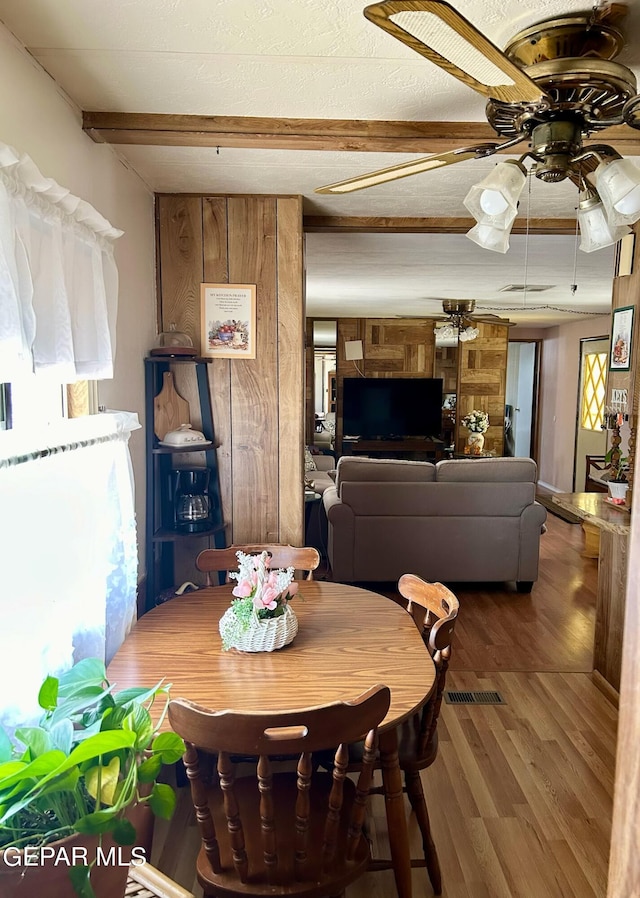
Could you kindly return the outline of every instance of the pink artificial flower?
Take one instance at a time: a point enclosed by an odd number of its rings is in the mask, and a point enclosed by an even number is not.
[[[292,581],[288,586],[286,591],[289,597],[293,597],[298,591],[298,584],[296,581]]]
[[[260,599],[263,607],[273,611],[276,608],[278,604],[277,600],[279,596],[279,593],[275,587],[265,584],[263,587]]]
[[[249,580],[243,580],[239,581],[232,591],[232,595],[238,598],[245,598],[251,596],[254,586]]]

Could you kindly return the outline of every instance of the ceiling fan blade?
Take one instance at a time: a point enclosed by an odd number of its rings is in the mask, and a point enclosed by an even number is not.
[[[495,144],[483,144],[475,146],[453,150],[421,158],[410,162],[402,163],[396,165],[315,189],[315,193],[322,194],[342,194],[377,185],[459,162],[474,158],[491,155],[499,145]]]
[[[467,320],[478,323],[491,324],[511,327],[515,326],[515,323],[496,315],[489,313],[482,315],[476,315],[468,316]]]
[[[596,7],[593,12],[594,18],[598,23],[603,22],[607,24],[616,26],[622,24],[629,14],[629,6],[628,2],[619,2],[619,0],[606,0]]]
[[[384,0],[365,8],[364,14],[369,20],[473,89],[488,97],[505,103],[524,102],[537,103],[550,97],[498,48],[466,19],[444,0]]]

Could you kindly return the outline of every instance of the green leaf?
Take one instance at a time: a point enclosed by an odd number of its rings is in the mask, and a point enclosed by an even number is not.
[[[181,759],[185,751],[185,745],[183,739],[175,733],[170,732],[166,732],[158,735],[154,740],[152,746],[154,753],[160,753],[163,764],[172,764]]]
[[[43,786],[38,793],[38,797],[61,792],[74,792],[80,778],[80,773],[76,768],[60,776],[53,779]]]
[[[113,808],[109,808],[94,812],[86,815],[78,820],[74,825],[74,830],[80,833],[92,835],[97,835],[112,831],[115,825],[117,811]]]
[[[128,731],[108,731],[99,733],[79,744],[60,767],[58,772],[62,772],[88,760],[91,760],[102,755],[125,748],[132,748],[135,742],[135,733]]]
[[[10,762],[0,767],[0,789],[4,790],[23,779],[44,777],[56,771],[65,759],[64,754],[57,750],[52,750],[40,756],[29,763],[25,764],[21,762]],[[20,764],[19,768],[10,769],[13,764]]]
[[[174,811],[176,803],[176,797],[172,788],[165,784],[156,784],[153,789],[149,797],[148,802],[154,814],[159,817],[165,819],[170,819]]]
[[[138,778],[141,783],[149,783],[154,781],[158,775],[162,767],[163,762],[161,755],[153,755],[140,763],[138,770]]]
[[[103,715],[100,728],[103,731],[118,729],[122,728],[122,723],[128,713],[128,709],[124,707],[115,706],[106,710]]]
[[[149,712],[141,705],[134,703],[131,710],[124,720],[122,725],[124,730],[131,729],[136,735],[135,746],[137,750],[143,750],[147,748],[153,736],[153,724]]]
[[[59,695],[64,698],[76,694],[89,686],[98,686],[102,688],[107,680],[104,662],[96,658],[88,658],[80,661],[59,677]]]
[[[0,764],[0,789],[5,789],[4,780],[11,777],[17,772],[24,769],[27,765],[24,761],[18,760],[10,760]]]
[[[96,898],[95,894],[90,881],[91,868],[86,865],[77,865],[69,868],[69,875],[73,889],[78,898]]]
[[[107,766],[98,765],[87,770],[85,774],[85,784],[88,792],[94,799],[98,799],[103,804],[114,805],[114,798],[120,772],[120,760],[118,756],[114,756]]]
[[[106,689],[96,686],[87,687],[83,689],[59,704],[49,717],[49,727],[63,719],[70,718],[72,719],[88,708],[95,706],[104,696],[108,694],[109,686]]]
[[[24,727],[16,730],[15,735],[16,739],[24,744],[30,750],[30,756],[32,760],[49,751],[53,748],[52,741],[49,733],[41,727]]]
[[[11,760],[13,753],[13,748],[12,743],[8,735],[2,726],[0,724],[0,765],[7,761]]]
[[[56,748],[62,751],[67,755],[71,752],[74,736],[74,727],[70,720],[66,719],[58,722],[49,728],[49,734],[51,739],[52,747]]]
[[[112,837],[117,844],[127,846],[136,844],[137,835],[134,825],[128,820],[123,818],[117,820],[112,832]]]
[[[158,693],[166,693],[167,687],[162,685],[163,681],[159,681],[153,688],[141,687],[133,687],[122,690],[114,695],[114,699],[117,706],[122,706],[130,704],[133,700],[142,705],[152,698],[155,698]]]
[[[46,711],[53,711],[57,704],[59,688],[59,679],[48,675],[40,688],[38,696],[38,704]]]

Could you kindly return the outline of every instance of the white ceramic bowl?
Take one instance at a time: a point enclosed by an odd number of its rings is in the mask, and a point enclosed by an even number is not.
[[[175,446],[177,447],[202,443],[207,444],[208,442],[202,433],[192,429],[191,424],[182,424],[176,430],[168,432],[162,441],[163,445]]]

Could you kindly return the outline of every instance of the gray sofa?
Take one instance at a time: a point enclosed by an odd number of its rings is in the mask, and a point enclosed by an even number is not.
[[[343,456],[338,462],[335,485],[324,489],[323,500],[328,522],[328,556],[334,579],[341,582],[366,581],[396,581],[403,573],[413,573],[431,581],[516,581],[519,592],[529,592],[538,575],[539,542],[546,518],[546,509],[534,500],[538,468],[533,460],[522,458],[491,458],[448,460],[432,463]]]

